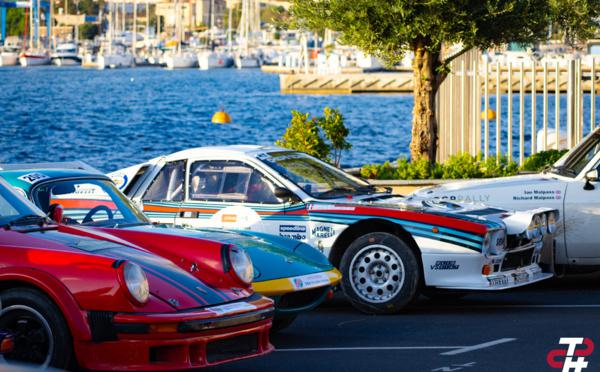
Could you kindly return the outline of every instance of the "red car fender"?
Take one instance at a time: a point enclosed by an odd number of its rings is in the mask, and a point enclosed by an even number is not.
[[[17,282],[15,287],[22,283],[29,287],[35,287],[49,297],[60,310],[70,329],[70,332],[74,340],[84,341],[91,340],[91,333],[88,325],[86,313],[81,309],[74,298],[69,291],[59,280],[45,272],[35,269],[20,267],[5,269],[0,269],[0,287],[9,288],[12,286],[5,287],[4,284],[10,282]]]

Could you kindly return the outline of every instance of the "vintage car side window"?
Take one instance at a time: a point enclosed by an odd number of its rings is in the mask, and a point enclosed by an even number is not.
[[[218,201],[241,202],[264,203],[279,203],[278,199],[274,196],[272,184],[264,178],[262,174],[251,167],[239,161],[197,161],[192,164],[189,177],[189,197],[191,200],[204,201]]]
[[[143,200],[152,201],[183,201],[184,187],[185,161],[181,160],[181,161],[166,163],[153,181],[144,195]]]

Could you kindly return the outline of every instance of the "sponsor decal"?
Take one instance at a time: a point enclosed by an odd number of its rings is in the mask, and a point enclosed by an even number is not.
[[[435,199],[444,200],[448,200],[456,202],[473,203],[483,203],[488,202],[490,198],[490,194],[470,195],[465,195],[457,194],[455,195],[449,195],[437,196],[433,198]]]
[[[204,309],[219,315],[223,315],[236,312],[244,311],[248,311],[255,310],[257,306],[244,302],[237,302],[235,303],[225,304],[223,305],[211,307]]]
[[[223,214],[220,221],[228,223],[233,223],[237,222],[237,215],[231,214]]]
[[[306,231],[306,226],[300,225],[280,225],[280,229],[279,227],[280,232],[287,233],[295,233],[293,232],[300,233],[305,233]]]
[[[312,274],[290,278],[289,279],[293,287],[297,290],[306,289],[324,286],[330,284],[329,278],[326,273],[315,273],[317,274]]]
[[[311,231],[311,235],[314,237],[324,239],[329,238],[335,235],[335,231],[332,227],[324,225],[320,225],[320,226],[313,227]]]
[[[311,204],[307,207],[309,211],[354,211],[356,207],[344,206],[340,206],[332,204]]]
[[[512,198],[513,201],[541,201],[558,200],[562,200],[562,190],[532,189],[524,189],[522,194],[513,195]]]
[[[41,173],[33,172],[35,173],[31,173],[23,175],[17,178],[28,183],[33,184],[49,178],[50,177],[46,175]]]
[[[119,190],[123,190],[127,184],[128,183],[128,179],[127,175],[118,173],[120,174],[115,174],[111,176],[111,179],[115,185],[116,185]]]
[[[512,274],[514,279],[515,284],[516,283],[520,283],[527,282],[529,281],[529,274],[526,272],[519,272]]]
[[[559,345],[568,345],[566,349],[564,348],[551,350],[547,355],[546,361],[551,368],[560,369],[564,372],[580,372],[589,367],[589,363],[585,357],[590,356],[594,350],[594,343],[590,338],[576,337],[561,337],[559,341]]]
[[[279,235],[282,237],[288,238],[296,240],[306,240],[307,236],[306,233],[307,229],[306,226],[300,225],[280,225],[279,230]]]
[[[460,266],[460,265],[456,264],[456,263],[455,259],[454,261],[436,261],[434,265],[430,265],[431,270],[458,270]]]

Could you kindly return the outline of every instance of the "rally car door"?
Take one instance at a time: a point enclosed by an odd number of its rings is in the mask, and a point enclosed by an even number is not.
[[[570,259],[584,259],[578,264],[585,264],[596,265],[600,264],[600,249],[598,229],[600,226],[600,182],[591,182],[586,186],[587,182],[584,175],[591,170],[596,169],[600,170],[600,152],[591,149],[591,152],[596,154],[575,179],[568,183],[565,198],[564,214],[563,219],[567,252]],[[600,150],[600,144],[598,149],[595,150]]]
[[[180,212],[181,204],[184,198],[186,160],[177,160],[175,161],[167,162],[157,171],[150,175],[151,179],[148,184],[142,192],[140,199],[144,213],[153,221],[163,223],[174,224]]]
[[[199,159],[189,161],[187,170],[185,200],[176,219],[178,225],[193,227],[213,227],[231,229],[241,229],[265,232],[276,235],[282,235],[293,234],[287,229],[288,224],[285,220],[285,204],[274,195],[274,181],[252,165],[240,160]]]

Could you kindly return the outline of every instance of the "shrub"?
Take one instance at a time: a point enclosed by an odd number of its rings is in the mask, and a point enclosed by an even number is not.
[[[339,166],[341,159],[342,152],[351,148],[351,144],[345,139],[349,134],[349,129],[345,126],[343,116],[338,110],[325,107],[324,112],[324,116],[311,118],[310,113],[304,113],[294,110],[292,112],[292,119],[282,138],[276,142],[276,145],[286,148],[304,152],[323,160],[331,162],[335,165]]]
[[[429,179],[458,179],[502,177],[514,175],[523,170],[530,171],[541,171],[547,166],[554,163],[565,151],[550,150],[538,153],[528,159],[520,169],[518,164],[503,157],[499,161],[493,156],[484,161],[480,156],[475,157],[468,154],[453,155],[443,164],[436,163],[431,165],[425,160],[410,162],[404,158],[399,158],[394,166],[388,161],[382,164],[372,164],[363,166],[360,171],[360,175],[365,178],[387,180],[399,179],[404,180]]]

